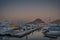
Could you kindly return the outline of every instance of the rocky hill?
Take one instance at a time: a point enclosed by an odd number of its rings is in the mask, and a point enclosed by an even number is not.
[[[43,23],[45,22],[40,19],[38,18],[33,21],[28,23],[29,24],[38,24]]]

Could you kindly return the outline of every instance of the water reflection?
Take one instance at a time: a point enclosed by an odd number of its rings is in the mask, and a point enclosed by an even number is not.
[[[27,35],[21,38],[11,37],[4,37],[3,40],[52,40],[46,37],[45,38],[42,32],[42,30],[38,30],[34,32],[29,34],[30,35]],[[60,38],[59,38],[55,40],[60,40]],[[56,39],[51,39],[54,40]],[[2,40],[1,37],[0,38]]]

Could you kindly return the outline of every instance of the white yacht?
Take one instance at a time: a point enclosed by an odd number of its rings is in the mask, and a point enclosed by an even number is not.
[[[59,37],[60,35],[60,26],[58,25],[52,25],[54,26],[50,26],[48,29],[44,29],[43,33],[45,36],[46,37]]]

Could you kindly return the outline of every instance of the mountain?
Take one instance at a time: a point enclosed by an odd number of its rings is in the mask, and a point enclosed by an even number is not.
[[[45,22],[40,19],[38,18],[33,21],[28,23],[29,24],[38,24],[43,23]]]
[[[60,19],[56,20],[51,22],[52,23],[60,24]]]

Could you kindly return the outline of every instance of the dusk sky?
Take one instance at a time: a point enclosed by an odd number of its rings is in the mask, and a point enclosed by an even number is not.
[[[0,19],[3,18],[7,18],[9,20],[13,20],[26,21],[35,20],[33,19],[39,18],[46,21],[49,16],[51,19],[51,20],[60,19],[60,0],[0,0]]]

